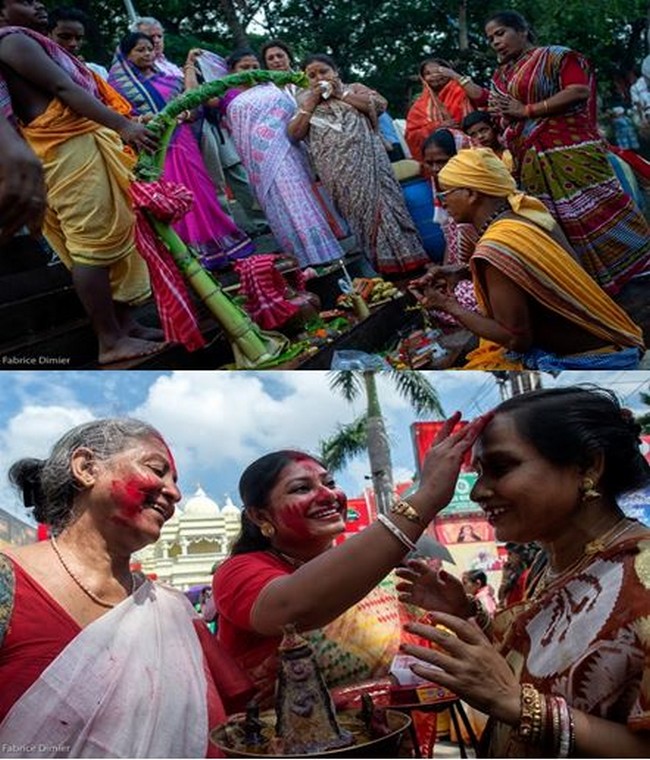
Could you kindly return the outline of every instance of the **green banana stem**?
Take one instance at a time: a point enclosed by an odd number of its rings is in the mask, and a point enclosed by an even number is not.
[[[217,281],[202,267],[197,259],[171,227],[150,216],[150,222],[167,247],[179,270],[219,322],[231,342],[237,344],[241,352],[250,364],[259,364],[271,358],[274,352],[269,350],[258,325],[253,322],[248,314],[235,305],[226,295]]]
[[[197,258],[170,226],[147,214],[150,222],[158,235],[168,248],[176,266],[218,321],[230,340],[238,366],[251,368],[280,363],[302,352],[303,346],[290,347],[288,339],[281,335],[263,332],[247,313],[232,302],[209,272],[203,268]],[[255,70],[227,76],[187,92],[172,101],[148,123],[147,128],[159,137],[159,147],[154,154],[141,153],[135,170],[137,179],[147,182],[157,181],[162,174],[166,152],[177,124],[177,118],[184,110],[192,110],[208,100],[221,96],[230,88],[267,82],[273,82],[279,86],[291,83],[306,87],[307,81],[304,73]]]
[[[159,137],[159,147],[154,154],[141,153],[135,171],[137,179],[148,181],[154,181],[160,178],[163,170],[165,155],[177,124],[177,117],[185,111],[194,109],[210,99],[223,96],[227,90],[242,86],[249,86],[261,83],[272,82],[279,86],[291,83],[304,87],[308,85],[304,72],[276,72],[264,70],[253,70],[225,76],[221,79],[206,83],[195,89],[187,91],[171,101],[147,124],[147,128]]]

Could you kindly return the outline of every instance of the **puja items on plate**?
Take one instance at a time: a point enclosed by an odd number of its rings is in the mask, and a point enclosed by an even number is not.
[[[384,302],[390,299],[399,297],[401,293],[392,283],[385,281],[380,277],[373,278],[355,278],[352,280],[353,292],[342,294],[337,300],[337,305],[343,308],[353,308],[354,304],[353,296],[358,295],[370,306]]]
[[[285,632],[278,651],[280,664],[276,696],[276,734],[282,738],[283,750],[286,754],[315,753],[352,745],[354,741],[353,735],[339,726],[331,697],[316,663],[313,651],[307,641],[296,633],[295,626],[285,626]]]

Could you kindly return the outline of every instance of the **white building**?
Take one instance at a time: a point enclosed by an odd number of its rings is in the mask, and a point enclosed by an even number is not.
[[[155,574],[159,580],[168,583],[181,590],[186,590],[192,586],[211,583],[211,569],[226,558],[231,543],[238,534],[241,526],[241,512],[228,495],[223,509],[198,486],[197,491],[178,508],[173,517],[163,527],[159,541],[139,552],[134,559],[141,564],[144,574]]]

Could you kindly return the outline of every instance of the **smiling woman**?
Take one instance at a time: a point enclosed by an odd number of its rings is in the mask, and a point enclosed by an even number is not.
[[[389,516],[381,515],[376,523],[336,547],[332,541],[344,531],[348,499],[321,462],[304,452],[287,450],[270,453],[250,464],[240,479],[240,493],[244,507],[241,534],[233,547],[230,558],[220,565],[213,579],[213,594],[219,614],[218,638],[255,682],[262,700],[272,695],[278,666],[277,650],[283,626],[294,623],[309,639],[329,688],[386,675],[402,639],[400,610],[392,580],[381,582],[412,548],[432,518],[448,503],[463,457],[486,422],[482,417],[451,436],[450,432],[460,417],[457,413],[444,426],[424,464],[418,491],[395,505]]]
[[[226,716],[222,699],[245,693],[250,682],[224,670],[228,665],[184,594],[156,584],[129,569],[132,553],[156,541],[180,498],[174,459],[159,432],[145,423],[129,419],[98,420],[74,428],[59,440],[46,460],[22,459],[10,469],[10,479],[21,490],[26,507],[33,507],[35,518],[51,527],[52,540],[0,553],[0,739],[5,757],[20,756],[25,746],[39,747],[34,757],[66,756],[199,757],[208,754],[208,729]],[[220,695],[214,674],[229,681],[229,693]],[[177,643],[171,658],[164,643],[170,639]],[[157,722],[164,715],[165,727]]]
[[[593,386],[550,389],[519,395],[501,404],[477,443],[474,459],[480,474],[471,494],[494,527],[498,541],[539,542],[548,554],[547,568],[528,585],[526,598],[498,612],[492,628],[482,630],[468,618],[470,611],[461,583],[446,573],[435,574],[419,564],[399,573],[405,581],[399,586],[403,599],[433,611],[431,622],[452,631],[457,636],[423,625],[408,626],[409,630],[427,639],[435,648],[406,646],[406,651],[432,665],[414,665],[414,672],[451,690],[491,718],[482,741],[488,757],[647,757],[650,750],[649,634],[647,622],[650,611],[650,529],[625,515],[616,502],[622,493],[649,483],[650,467],[640,453],[639,426],[611,392]]]

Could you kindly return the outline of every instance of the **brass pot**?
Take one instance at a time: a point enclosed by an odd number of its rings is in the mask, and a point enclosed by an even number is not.
[[[398,749],[405,731],[409,728],[412,720],[409,716],[395,710],[386,709],[386,717],[390,731],[387,735],[361,742],[344,748],[306,755],[277,755],[249,752],[233,748],[228,741],[226,730],[226,726],[235,726],[245,720],[243,715],[234,716],[225,724],[218,726],[211,731],[210,739],[227,757],[238,758],[259,758],[278,757],[301,758],[345,758],[349,757],[364,758],[394,758],[398,756]],[[350,710],[337,713],[337,719],[342,727],[346,727],[346,719],[356,719],[358,715],[358,710]],[[261,714],[260,719],[268,725],[275,726],[275,712],[270,710]]]

